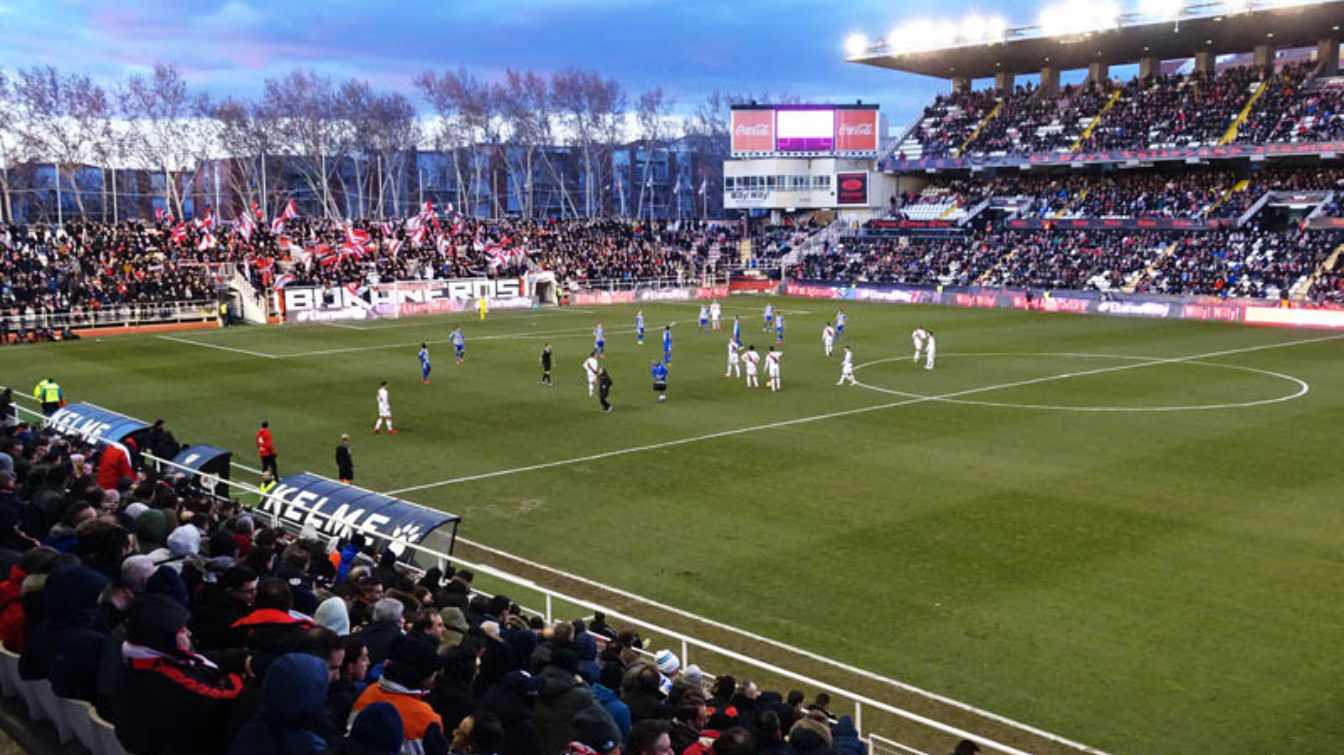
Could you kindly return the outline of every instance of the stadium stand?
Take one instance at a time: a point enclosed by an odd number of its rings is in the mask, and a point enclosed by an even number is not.
[[[392,552],[360,534],[329,543],[313,533],[272,528],[240,502],[205,492],[186,477],[145,461],[168,440],[163,433],[136,443],[96,445],[18,420],[10,390],[0,393],[0,571],[0,695],[27,705],[30,751],[73,751],[115,754],[491,752],[605,753],[635,732],[673,732],[682,749],[740,726],[784,747],[809,748],[818,740],[860,742],[854,720],[830,713],[824,693],[806,705],[801,693],[763,690],[750,680],[711,675],[666,649],[651,653],[637,632],[618,629],[598,614],[586,620],[546,622],[501,595],[478,592],[466,569],[406,570]]]

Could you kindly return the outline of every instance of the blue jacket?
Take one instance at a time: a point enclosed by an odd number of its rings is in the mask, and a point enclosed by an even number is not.
[[[857,730],[850,716],[846,715],[840,717],[839,722],[832,727],[832,749],[835,755],[866,755],[866,746],[859,737]]]
[[[93,702],[97,697],[97,677],[107,633],[98,614],[98,600],[108,581],[99,573],[85,566],[59,570],[50,576],[46,584],[47,618],[44,630],[38,630],[37,635],[45,635],[50,645],[48,676],[56,695]]]
[[[306,755],[325,752],[329,749],[327,741],[316,731],[325,719],[328,670],[322,659],[304,653],[290,653],[277,660],[268,670],[262,685],[260,705],[257,716],[242,727],[229,750],[230,755]]]
[[[632,724],[629,706],[621,700],[617,693],[598,683],[594,683],[592,687],[597,703],[606,710],[618,727],[623,738],[628,737]]]

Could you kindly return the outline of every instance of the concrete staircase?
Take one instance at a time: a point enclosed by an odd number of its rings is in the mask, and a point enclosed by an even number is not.
[[[234,266],[229,277],[228,287],[237,292],[241,306],[241,314],[244,321],[255,324],[267,324],[268,305],[265,295],[258,292],[246,276],[241,273],[238,267]]]
[[[1001,112],[1004,106],[1004,100],[1000,99],[995,106],[976,127],[969,136],[960,146],[956,152],[957,156],[964,156],[968,147],[972,144],[989,122],[996,118]]]

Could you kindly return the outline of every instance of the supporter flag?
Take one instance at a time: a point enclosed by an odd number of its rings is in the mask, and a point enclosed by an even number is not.
[[[292,248],[292,244],[288,236],[282,235],[277,238],[277,247],[282,252],[291,252]]]
[[[363,229],[358,229],[351,226],[347,226],[346,231],[346,246],[357,248],[362,251],[367,248],[370,238],[368,231]]]
[[[297,210],[294,200],[290,199],[286,204],[282,212],[272,223],[272,233],[278,235],[283,231],[285,223],[290,220],[295,219],[299,216]]]
[[[274,288],[278,290],[282,289],[291,283],[296,279],[294,275],[286,273],[276,277],[274,284]]]
[[[702,182],[697,194],[703,196],[707,189],[707,179],[702,179]]]
[[[155,218],[157,223],[162,223],[166,221],[171,222],[171,217],[164,208],[155,208]]]
[[[432,200],[426,200],[423,204],[419,216],[421,220],[423,220],[434,217],[435,213]]]
[[[256,228],[255,220],[251,214],[245,213],[239,216],[237,223],[237,231],[247,242],[251,241],[252,235]]]
[[[179,223],[173,227],[170,238],[174,244],[181,245],[187,240],[187,229],[185,223]]]
[[[425,239],[427,232],[427,227],[419,217],[413,217],[406,221],[405,227],[409,234],[411,243],[415,246],[421,246]]]
[[[215,246],[216,242],[214,237],[210,230],[207,229],[202,231],[196,247],[198,251],[205,251]]]
[[[253,201],[251,204],[251,211],[254,219],[259,221],[264,219],[263,211],[257,202]]]
[[[404,242],[400,239],[393,237],[388,237],[385,242],[385,247],[389,255],[396,257]]]
[[[202,217],[194,219],[194,223],[197,228],[208,230],[213,229],[214,225],[213,209],[209,206],[205,206]]]

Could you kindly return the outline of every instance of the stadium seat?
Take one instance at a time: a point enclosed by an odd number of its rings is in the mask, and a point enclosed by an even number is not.
[[[12,697],[21,696],[21,681],[18,674],[19,655],[0,645],[0,687],[5,697]]]
[[[34,722],[51,720],[50,716],[44,707],[38,695],[37,686],[38,682],[19,679],[17,686],[20,694],[27,708],[29,720]]]
[[[97,746],[91,749],[95,755],[127,755],[116,734],[115,726],[99,716],[96,710],[90,710],[90,723]]]
[[[58,702],[61,706],[64,718],[74,737],[78,741],[95,754],[98,750],[98,741],[91,719],[94,712],[92,706],[84,701],[70,698],[58,697]]]
[[[47,719],[51,720],[57,731],[59,742],[63,745],[74,739],[74,731],[67,720],[66,712],[60,698],[54,693],[48,680],[43,679],[30,683],[40,707],[45,713]]]

